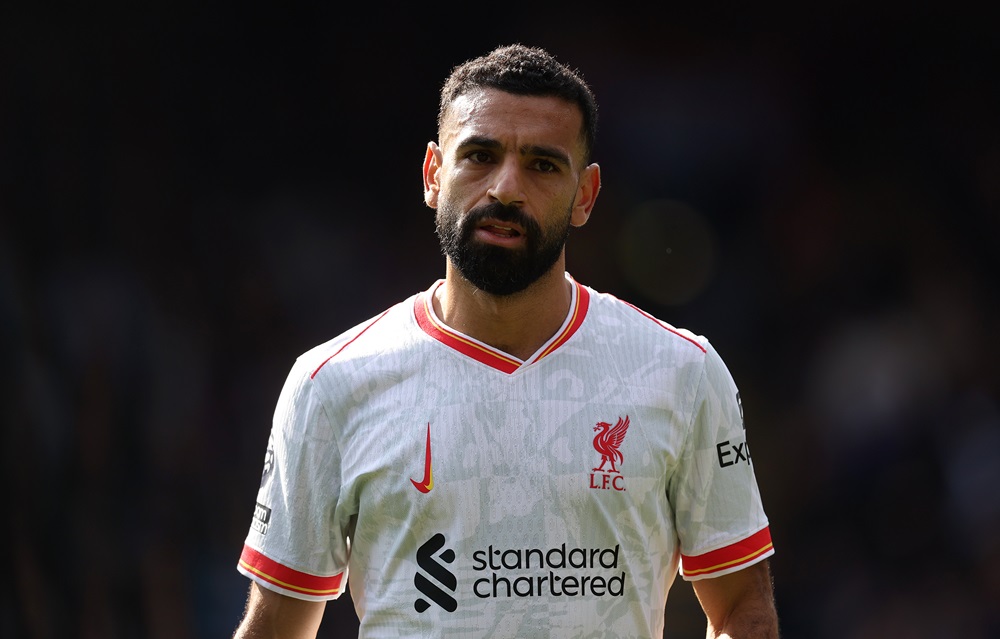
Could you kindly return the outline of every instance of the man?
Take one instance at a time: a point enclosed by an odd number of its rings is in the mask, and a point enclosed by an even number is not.
[[[238,567],[253,582],[238,637],[315,637],[326,602],[345,590],[348,570],[362,637],[662,637],[665,599],[677,571],[691,581],[708,618],[708,637],[777,637],[777,623],[766,559],[773,552],[746,442],[737,390],[719,356],[705,339],[667,325],[630,305],[577,283],[565,271],[564,244],[570,227],[586,223],[600,190],[600,168],[591,162],[597,108],[585,81],[542,50],[515,45],[456,67],[442,90],[437,141],[428,144],[423,170],[426,205],[436,209],[436,226],[447,261],[444,280],[298,358],[279,398],[254,518]]]

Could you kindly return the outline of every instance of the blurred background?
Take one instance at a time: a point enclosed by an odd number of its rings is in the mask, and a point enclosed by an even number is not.
[[[0,351],[5,365],[0,392],[7,593],[0,604],[0,634],[5,637],[228,638],[242,614],[248,582],[234,569],[250,522],[274,403],[293,358],[444,275],[430,209],[423,207],[420,170],[425,144],[435,137],[437,91],[453,65],[511,41],[544,46],[591,82],[601,108],[596,156],[605,184],[591,222],[569,238],[568,268],[577,279],[713,340],[741,387],[756,467],[777,551],[772,562],[784,638],[1000,637],[1000,404],[997,331],[1000,230],[1000,59],[996,21],[953,4],[837,2],[814,8],[677,9],[647,5],[449,8],[333,7],[251,9],[161,2],[139,8],[21,4],[0,11]],[[666,637],[704,637],[704,622],[688,584],[677,581],[668,604]],[[347,597],[329,605],[321,637],[350,637],[358,625]]]

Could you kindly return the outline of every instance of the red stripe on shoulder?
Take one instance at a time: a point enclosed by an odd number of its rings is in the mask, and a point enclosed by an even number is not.
[[[681,555],[682,573],[685,577],[700,577],[731,570],[752,563],[756,560],[773,552],[773,546],[768,526],[746,538],[728,546],[696,556]]]
[[[639,313],[662,328],[693,344],[704,353],[707,352],[705,347],[704,347],[694,339],[665,324],[653,316],[634,305],[624,300],[618,300],[620,301]]]
[[[333,597],[342,593],[343,572],[330,576],[317,576],[295,570],[274,561],[250,547],[245,545],[238,563],[242,568],[269,583],[289,591],[316,597]]]
[[[370,328],[387,314],[392,309],[388,309],[373,320],[356,335],[345,343],[317,367],[310,376],[310,379],[314,378],[323,367],[331,360],[342,352],[346,348],[359,338]]]

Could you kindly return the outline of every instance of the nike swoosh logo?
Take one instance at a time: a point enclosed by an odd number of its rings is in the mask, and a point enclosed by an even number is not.
[[[425,464],[423,480],[420,482],[410,479],[411,482],[417,490],[423,493],[428,493],[433,487],[432,461],[431,452],[430,425],[428,421],[427,428],[427,435],[425,453]]]

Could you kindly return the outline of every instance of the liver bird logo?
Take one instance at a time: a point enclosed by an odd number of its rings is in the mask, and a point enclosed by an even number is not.
[[[601,461],[599,467],[593,468],[594,471],[604,471],[606,464],[610,463],[610,470],[606,472],[616,473],[620,472],[615,465],[624,459],[619,448],[624,439],[630,423],[627,414],[624,419],[620,417],[614,426],[607,422],[598,422],[593,430],[597,433],[593,441],[594,448],[601,454]]]

